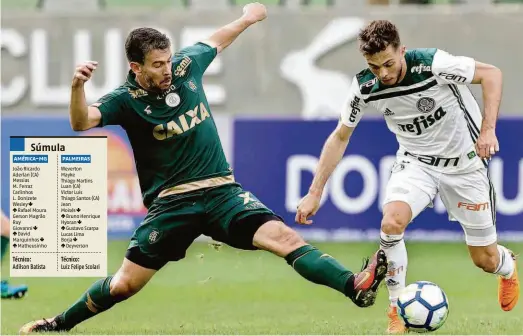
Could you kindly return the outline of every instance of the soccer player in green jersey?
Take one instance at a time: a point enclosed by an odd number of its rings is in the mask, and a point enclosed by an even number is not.
[[[151,28],[139,28],[132,31],[126,40],[125,51],[131,68],[125,83],[90,106],[85,103],[84,86],[97,66],[97,62],[87,62],[77,67],[72,86],[70,112],[70,121],[74,130],[81,131],[108,125],[119,125],[126,131],[133,151],[147,215],[131,239],[123,264],[115,274],[96,282],[67,310],[51,318],[30,322],[21,328],[20,333],[47,331],[68,331],[81,322],[111,308],[140,291],[161,267],[169,262],[184,259],[187,249],[197,237],[203,234],[238,249],[251,250],[265,250],[285,259],[301,276],[314,283],[327,286],[342,293],[360,307],[368,307],[374,303],[378,287],[385,277],[387,266],[385,254],[381,249],[365,263],[361,272],[354,274],[329,255],[308,244],[294,231],[252,194],[235,181],[233,173],[226,160],[212,115],[203,89],[202,76],[214,58],[228,46],[248,27],[266,18],[266,8],[258,2],[246,6],[241,17],[218,30],[207,40],[185,48],[171,56],[170,42],[166,36]]]

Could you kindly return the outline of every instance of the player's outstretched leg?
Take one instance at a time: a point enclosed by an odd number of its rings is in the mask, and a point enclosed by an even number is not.
[[[7,280],[1,280],[1,299],[16,299],[24,297],[28,290],[28,287],[25,285],[10,285]],[[2,211],[1,216],[1,228],[0,251],[0,259],[3,260],[6,254],[9,243],[9,231],[10,227],[8,219]]]
[[[492,273],[498,275],[498,301],[503,311],[511,311],[516,305],[519,299],[520,293],[520,288],[515,254],[505,247],[495,243],[487,246],[469,246],[469,251],[476,266],[488,273]]]
[[[339,291],[349,298],[359,307],[367,307],[374,304],[380,283],[384,280],[387,269],[387,260],[384,252],[380,249],[370,260],[366,260],[361,272],[354,274],[331,256],[306,243],[295,231],[278,220],[270,220],[261,226],[256,232],[253,239],[253,244],[258,248],[269,251],[285,259],[289,265],[304,278],[314,283],[324,285]]]
[[[20,330],[20,334],[27,334],[37,332],[50,332],[68,331],[78,324],[102,312],[106,311],[112,307],[117,303],[127,299],[143,288],[156,272],[156,270],[145,268],[125,258],[122,265],[115,275],[97,281],[82,295],[80,299],[65,311],[58,315],[48,319],[44,319],[30,322],[24,325]]]
[[[380,247],[386,254],[389,263],[388,272],[386,278],[386,285],[388,289],[390,303],[387,314],[388,316],[388,325],[386,331],[389,334],[402,334],[408,331],[398,315],[396,303],[400,292],[405,288],[406,275],[408,263],[407,251],[404,240],[404,232],[412,216],[410,205],[402,201],[393,201],[384,205],[380,237]]]

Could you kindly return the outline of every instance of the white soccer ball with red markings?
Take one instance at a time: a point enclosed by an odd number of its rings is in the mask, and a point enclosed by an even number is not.
[[[425,281],[418,281],[407,286],[400,294],[397,303],[399,316],[402,318],[409,331],[422,332],[434,331],[440,328],[445,322],[448,316],[449,310],[449,303],[446,295],[442,289],[437,285],[431,282]]]

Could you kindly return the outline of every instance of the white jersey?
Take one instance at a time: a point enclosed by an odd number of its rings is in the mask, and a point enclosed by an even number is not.
[[[475,71],[475,62],[472,58],[461,56],[454,56],[440,49],[414,49],[406,52],[407,73],[401,84],[391,87],[384,86],[369,69],[364,70],[354,77],[346,104],[341,115],[341,120],[347,127],[356,127],[366,109],[374,108],[383,114],[388,127],[396,136],[399,146],[397,153],[398,159],[416,163],[442,172],[455,174],[469,172],[487,166],[487,161],[479,158],[475,151],[475,143],[479,135],[482,119],[480,108],[466,84],[471,84]]]

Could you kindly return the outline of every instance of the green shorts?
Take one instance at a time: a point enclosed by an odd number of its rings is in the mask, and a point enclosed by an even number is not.
[[[252,250],[258,249],[253,245],[253,236],[257,229],[269,220],[284,221],[263,204],[252,194],[242,188],[240,184],[232,183],[217,187],[194,191],[155,199],[141,225],[136,229],[129,245],[126,258],[146,268],[159,269],[169,261],[176,261],[184,258],[187,250],[194,240],[201,235],[209,236],[215,240],[239,249]]]

